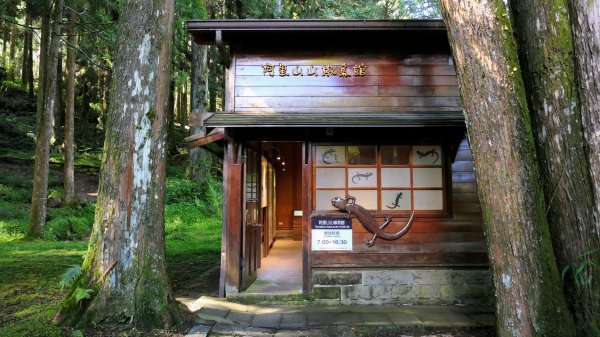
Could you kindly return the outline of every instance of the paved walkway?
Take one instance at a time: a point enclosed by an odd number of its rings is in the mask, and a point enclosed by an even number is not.
[[[262,336],[291,337],[307,336],[311,337],[324,336],[336,336],[351,337],[356,336],[353,327],[387,327],[391,328],[406,327],[477,327],[494,325],[493,307],[481,306],[341,306],[305,305],[251,305],[228,302],[222,299],[209,297],[202,297],[194,302],[188,302],[188,307],[198,315],[197,325],[193,327],[187,336],[194,337],[217,336]]]

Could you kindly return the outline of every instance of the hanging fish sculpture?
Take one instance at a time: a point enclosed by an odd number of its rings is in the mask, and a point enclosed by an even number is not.
[[[363,207],[355,203],[356,199],[355,197],[348,195],[346,199],[339,197],[334,197],[332,200],[332,205],[336,208],[348,213],[346,218],[350,218],[353,213],[357,217],[360,222],[369,232],[373,233],[373,238],[367,241],[367,246],[371,247],[375,244],[375,240],[379,237],[385,240],[395,240],[400,238],[408,231],[412,224],[414,217],[414,211],[409,219],[402,229],[395,233],[389,233],[384,231],[385,227],[391,222],[392,218],[390,217],[385,217],[383,224],[379,225],[371,214]]]

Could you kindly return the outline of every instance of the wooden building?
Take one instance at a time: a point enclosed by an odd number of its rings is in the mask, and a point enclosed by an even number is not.
[[[263,259],[268,259],[274,242],[284,239],[297,240],[302,250],[294,264],[302,266],[302,293],[329,302],[378,304],[491,303],[492,288],[472,160],[465,134],[465,125],[453,62],[443,21],[269,20],[212,20],[188,22],[188,29],[196,43],[217,45],[221,52],[225,69],[225,94],[224,111],[214,113],[204,120],[207,136],[189,137],[191,147],[218,141],[223,145],[225,195],[221,279],[221,294],[226,296],[241,295],[255,280]],[[414,219],[406,234],[395,240],[377,239],[372,247],[366,244],[373,236],[355,216],[345,221],[345,213],[332,206],[332,198],[352,195],[379,225],[391,216],[391,223],[383,229],[389,233],[397,232],[414,212]]]

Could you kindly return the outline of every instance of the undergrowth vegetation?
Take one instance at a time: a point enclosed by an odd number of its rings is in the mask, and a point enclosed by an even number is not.
[[[48,208],[44,240],[22,241],[28,223],[32,181],[32,171],[30,163],[26,161],[20,165],[14,160],[9,163],[0,162],[0,336],[58,336],[71,335],[70,331],[52,324],[52,319],[56,313],[60,302],[65,296],[66,289],[61,289],[60,282],[65,272],[74,265],[80,265],[87,248],[87,241],[95,215],[95,205],[87,201],[69,206]],[[167,266],[172,286],[176,292],[182,289],[191,290],[196,287],[202,291],[208,288],[216,288],[218,284],[206,285],[215,281],[206,277],[219,266],[221,231],[222,182],[216,178],[209,179],[208,185],[202,187],[186,177],[184,162],[168,166],[166,194],[165,223]],[[61,170],[53,168],[49,180],[49,196],[59,200],[62,196],[62,183],[59,176]],[[85,171],[90,173],[89,166],[93,163],[86,163]]]

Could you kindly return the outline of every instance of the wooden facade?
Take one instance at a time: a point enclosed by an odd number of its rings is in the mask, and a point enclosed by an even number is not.
[[[268,255],[268,246],[279,236],[303,241],[303,288],[306,295],[314,291],[316,271],[356,270],[475,269],[487,270],[487,253],[471,155],[467,141],[455,71],[442,21],[271,21],[225,20],[221,21],[190,21],[187,27],[197,43],[217,44],[226,61],[226,111],[215,113],[204,122],[209,128],[223,128],[225,194],[222,275],[222,295],[238,293],[251,283],[262,256]],[[396,232],[414,211],[415,219],[407,234],[393,242],[380,239],[371,248],[365,244],[373,235],[352,217],[352,244],[344,250],[314,250],[311,222],[316,217],[341,215],[339,211],[327,208],[330,195],[358,194],[379,224],[388,216],[394,219],[385,232]],[[324,151],[337,151],[334,165],[322,158]],[[254,229],[266,226],[260,241]],[[251,168],[257,161],[263,161],[256,172]],[[430,153],[431,162],[421,160]],[[285,155],[285,167],[278,159]],[[359,182],[365,172],[367,181]],[[211,141],[192,139],[200,143]]]

